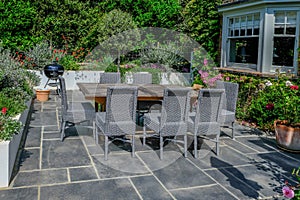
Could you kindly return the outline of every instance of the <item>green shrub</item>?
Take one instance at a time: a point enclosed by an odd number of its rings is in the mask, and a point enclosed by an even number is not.
[[[300,122],[300,118],[299,114],[300,110],[300,94],[298,86],[299,82],[295,81],[289,81],[287,77],[282,75],[277,78],[264,78],[251,76],[238,75],[227,73],[222,78],[227,81],[239,83],[239,91],[236,114],[237,119],[244,124],[250,125],[266,131],[274,131],[273,122],[278,119],[283,120],[288,120],[291,124],[296,124]]]
[[[79,65],[74,57],[70,55],[66,55],[59,60],[59,64],[61,64],[64,68],[66,70],[78,70],[80,69],[80,65]]]

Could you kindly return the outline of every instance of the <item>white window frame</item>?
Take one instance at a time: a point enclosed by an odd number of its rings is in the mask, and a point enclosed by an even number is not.
[[[223,62],[222,65],[228,67],[250,68],[257,70],[260,65],[261,55],[260,56],[261,47],[260,49],[261,43],[263,18],[263,12],[260,10],[256,10],[254,11],[244,12],[240,12],[232,15],[228,15],[224,18],[223,19],[223,23],[225,23],[226,24],[223,31],[223,38],[226,38],[224,44],[223,42],[223,47],[224,57],[222,57]],[[231,62],[229,61],[230,57],[230,39],[235,39],[250,38],[253,37],[258,38],[258,47],[257,64],[245,63],[241,63]],[[247,16],[252,15],[253,17],[253,23],[254,23],[254,17],[255,13],[259,15],[259,23],[255,26],[256,25],[252,23],[252,35],[250,36],[245,33],[245,35],[234,36],[230,36],[229,34],[230,26],[230,19],[238,18],[240,19]],[[257,35],[253,35],[255,27],[258,27],[259,30]],[[239,30],[242,26],[240,25]]]
[[[300,25],[299,27],[300,21],[300,8],[298,7],[294,8],[275,8],[269,9],[269,11],[274,17],[273,30],[274,32],[275,24],[275,12],[279,12],[277,11],[284,12],[295,11],[296,13],[296,31],[295,35],[284,35],[278,34],[278,35],[273,32],[273,38],[277,36],[286,37],[295,37],[294,52],[293,62],[293,66],[283,66],[273,65],[273,62],[271,63],[274,70],[271,71],[274,71],[278,68],[282,70],[283,71],[291,70],[295,73],[297,73],[298,59],[299,38],[299,33]],[[272,49],[274,49],[274,42],[272,44]],[[273,56],[273,50],[272,52],[272,58]],[[274,39],[272,40],[273,42],[274,40]],[[285,23],[284,25],[286,25]]]

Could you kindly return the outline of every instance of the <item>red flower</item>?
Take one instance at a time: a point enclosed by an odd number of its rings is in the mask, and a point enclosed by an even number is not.
[[[290,85],[290,89],[294,90],[298,90],[299,88],[300,87],[296,85],[292,85],[291,87]]]
[[[5,107],[3,107],[1,112],[2,112],[3,115],[5,115],[7,111],[7,108]]]
[[[274,104],[273,103],[269,103],[266,105],[266,109],[269,110],[273,110],[274,108]]]

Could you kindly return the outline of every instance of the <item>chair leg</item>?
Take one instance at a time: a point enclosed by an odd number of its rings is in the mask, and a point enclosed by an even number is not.
[[[217,135],[216,140],[216,154],[218,157],[220,149],[219,148],[219,135]]]
[[[143,147],[145,145],[146,141],[146,127],[144,124],[143,129]]]
[[[163,138],[160,134],[160,158],[162,161],[163,157],[163,145],[164,143]]]
[[[61,141],[63,141],[65,136],[65,129],[66,121],[63,121],[61,125]]]
[[[99,133],[99,127],[98,129],[97,125],[95,125],[95,135],[96,139],[95,137],[96,144],[99,144],[99,136],[98,131]]]
[[[108,158],[108,136],[105,135],[105,153],[104,151],[105,156],[105,160],[109,159]]]
[[[184,138],[184,156],[186,159],[187,155],[187,136],[185,133]]]
[[[232,139],[235,140],[235,134],[234,127],[234,123],[233,121],[231,125],[232,127]]]
[[[95,141],[96,139],[96,128],[95,121],[93,121],[93,135]]]
[[[132,135],[132,157],[135,157],[135,137],[136,136]]]
[[[197,136],[195,133],[194,138],[194,158],[195,158],[199,157],[197,155],[197,150],[198,152],[197,147]]]

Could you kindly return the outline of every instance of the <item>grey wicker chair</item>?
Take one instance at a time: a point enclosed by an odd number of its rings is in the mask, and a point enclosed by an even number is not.
[[[164,88],[164,94],[161,111],[160,113],[145,113],[144,116],[143,139],[143,145],[145,145],[146,141],[147,134],[146,130],[150,129],[155,132],[155,135],[159,136],[160,142],[160,159],[163,159],[163,151],[164,139],[176,142],[180,142],[184,144],[184,156],[187,157],[187,122],[189,113],[190,101],[190,89],[186,88]],[[176,136],[180,136],[178,135],[184,136],[183,141],[180,141]],[[169,137],[171,136],[175,136],[174,138]]]
[[[84,127],[92,128],[92,123],[90,123],[94,120],[95,114],[95,109],[90,102],[76,102],[68,103],[67,92],[66,88],[65,79],[61,76],[58,77],[60,90],[61,104],[61,120],[60,127],[61,141],[63,141],[65,137],[65,130],[71,127],[76,125],[80,125],[83,123],[88,123],[86,124],[88,125]]]
[[[159,101],[138,101],[137,104],[137,114],[138,112],[137,119],[137,124],[141,126],[143,125],[143,117],[144,113],[145,113],[149,112],[150,106],[157,103]],[[152,84],[152,75],[151,73],[143,72],[136,72],[138,73],[133,73],[133,84]]]
[[[120,73],[116,72],[103,72],[105,73],[101,73],[100,76],[100,84],[110,84],[121,83],[121,78]]]
[[[234,140],[235,138],[234,123],[236,119],[235,115],[236,113],[236,105],[238,97],[239,84],[237,83],[227,82],[221,81],[217,81],[216,84],[216,88],[221,89],[225,89],[225,92],[223,104],[221,115],[221,119],[222,127],[226,127],[231,129],[232,131],[231,135]]]
[[[152,84],[152,74],[150,73],[139,72],[137,73],[133,73],[133,84]]]
[[[135,155],[134,150],[135,152],[134,138],[136,129],[136,125],[135,121],[136,117],[137,93],[137,87],[129,86],[118,86],[114,87],[108,87],[107,91],[106,106],[106,112],[96,112],[96,119],[94,125],[94,135],[96,139],[96,143],[99,143],[98,135],[102,133],[105,137],[105,160],[107,160],[108,152],[108,145],[112,143],[115,140],[120,140],[124,142],[129,142],[132,146],[132,158]],[[131,141],[126,139],[125,137],[118,137],[120,136],[124,136],[127,135],[132,135]]]
[[[201,89],[198,96],[196,112],[191,112],[188,122],[188,129],[194,136],[194,157],[197,158],[197,154],[198,150],[197,147],[198,141],[198,137],[200,137],[216,142],[216,154],[219,155],[219,147],[220,125],[220,117],[222,106],[222,101],[224,90],[220,89]],[[215,136],[215,138],[211,138],[211,136]]]

